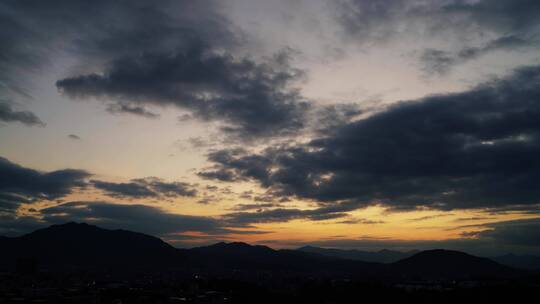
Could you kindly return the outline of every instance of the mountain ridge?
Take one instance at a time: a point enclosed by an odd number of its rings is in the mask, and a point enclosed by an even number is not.
[[[442,277],[465,277],[486,276],[509,275],[515,271],[509,267],[504,266],[490,259],[471,255],[463,252],[451,250],[439,249],[433,249],[420,252],[412,256],[399,261],[393,264],[396,270],[400,272],[415,276]]]
[[[329,248],[324,248],[313,246],[308,245],[295,249],[301,251],[315,253],[327,256],[334,257],[370,262],[387,263],[391,263],[413,255],[420,251],[415,250],[404,252],[396,251],[392,250],[384,249],[377,251],[365,251],[353,249],[343,250],[345,249]]]
[[[118,269],[177,269],[185,271],[203,270],[207,272],[227,272],[239,270],[250,272],[283,272],[341,276],[371,277],[422,276],[432,277],[436,276],[455,277],[512,275],[513,271],[509,268],[486,258],[482,258],[455,251],[441,250],[422,251],[395,262],[384,264],[330,256],[307,250],[273,249],[269,247],[238,242],[227,243],[222,242],[211,245],[186,249],[175,248],[159,238],[141,233],[118,229],[110,230],[87,224],[70,222],[66,224],[50,226],[19,237],[11,238],[0,238],[0,246],[6,250],[0,251],[0,263],[14,265],[18,258],[34,258],[42,265],[55,269],[61,268]],[[396,254],[396,252],[387,250],[378,252],[382,254]]]
[[[51,266],[64,268],[69,267],[79,268],[84,264],[93,267],[131,267],[135,265],[152,268],[168,265],[174,265],[179,256],[183,252],[158,238],[141,233],[118,229],[112,230],[102,228],[84,223],[68,222],[70,223],[49,226],[18,237],[0,239],[1,243],[7,243],[6,249],[1,252],[2,260],[11,259],[11,263],[18,258],[32,258]]]

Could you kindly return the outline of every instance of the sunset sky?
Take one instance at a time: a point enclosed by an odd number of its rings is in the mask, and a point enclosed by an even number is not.
[[[486,255],[540,252],[540,0],[197,0],[162,1],[124,0],[0,0],[0,235],[20,235],[48,225],[72,221],[85,222],[112,229],[126,229],[158,236],[177,247],[190,247],[222,241],[240,241],[280,248],[292,248],[304,245],[371,250],[446,248]]]

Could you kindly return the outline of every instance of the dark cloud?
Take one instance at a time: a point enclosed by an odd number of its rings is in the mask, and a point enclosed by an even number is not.
[[[161,236],[169,234],[191,231],[195,231],[212,233],[223,232],[223,227],[218,221],[210,217],[196,216],[191,216],[178,214],[168,213],[158,208],[145,205],[134,204],[132,205],[122,205],[105,202],[70,202],[58,206],[42,209],[43,221],[48,224],[63,223],[71,221],[84,222],[93,224],[108,228],[119,228],[147,233]]]
[[[6,25],[0,28],[0,37],[4,43],[0,48],[0,81],[6,84],[7,90],[21,92],[20,87],[29,87],[22,72],[31,72],[43,67],[53,55],[64,52],[75,57],[78,67],[72,70],[75,76],[57,81],[58,88],[68,96],[82,98],[97,97],[105,101],[108,113],[125,113],[150,118],[158,117],[147,107],[173,105],[189,111],[193,117],[206,121],[219,121],[224,131],[244,138],[289,133],[303,126],[303,113],[307,105],[290,85],[301,74],[299,70],[289,67],[286,51],[261,64],[249,58],[238,58],[232,55],[243,35],[221,13],[221,4],[215,0],[193,1],[162,1],[158,4],[151,1],[100,0],[91,2],[62,0],[44,3],[36,0],[6,1],[1,4],[2,22]],[[85,70],[103,70],[98,73],[78,75]]]
[[[475,216],[473,217],[459,218],[454,220],[454,222],[464,222],[473,221],[488,220],[495,219],[491,217],[479,216]]]
[[[40,199],[51,200],[60,198],[69,194],[75,189],[86,185],[85,179],[92,175],[87,172],[82,170],[68,169],[46,172],[42,172],[28,168],[23,167],[4,158],[0,157],[0,209],[8,209],[15,210],[22,203],[29,203]]]
[[[489,30],[506,33],[534,34],[538,28],[538,18],[540,15],[540,3],[533,0],[489,0],[471,1],[453,0],[443,5],[442,9],[445,14],[454,15],[460,15],[465,17],[470,24],[480,26],[487,31]]]
[[[160,198],[167,197],[169,198],[181,196],[192,197],[198,193],[191,184],[180,182],[166,182],[157,178],[145,178],[141,179],[134,179],[127,183],[120,183],[108,182],[96,180],[92,180],[91,183],[94,187],[103,191],[112,197],[136,199],[143,198]]]
[[[125,113],[143,117],[148,118],[158,118],[160,115],[147,110],[144,107],[140,106],[125,104],[119,103],[121,104],[112,104],[108,105],[107,110],[109,113],[114,114],[118,114]]]
[[[201,177],[207,179],[212,179],[227,182],[231,182],[237,180],[238,177],[236,175],[232,170],[228,170],[221,168],[217,169],[219,170],[208,170],[201,172],[196,173]]]
[[[540,234],[538,233],[540,230],[540,218],[532,218],[492,223],[483,225],[489,229],[478,232],[473,232],[468,235],[481,239],[489,240],[495,243],[503,245],[514,246],[535,247],[540,248]]]
[[[214,142],[207,140],[204,139],[200,137],[190,137],[187,141],[193,149],[202,149],[211,147],[215,145],[215,142]]]
[[[439,1],[405,0],[374,1],[366,0],[342,0],[333,2],[336,8],[336,19],[341,25],[346,34],[364,43],[370,43],[386,40],[402,34],[414,32],[420,34],[434,34],[438,35],[450,32],[454,34],[469,34],[473,35],[484,34],[515,35],[523,39],[537,35],[540,13],[540,4],[534,0],[490,0],[468,1],[459,0]]]
[[[14,110],[9,104],[0,100],[0,121],[11,123],[9,122],[19,122],[25,125],[30,126],[39,126],[44,127],[45,125],[34,113],[27,111],[18,111]]]
[[[275,196],[269,193],[269,194],[258,195],[253,197],[253,200],[256,202],[271,202],[275,200],[276,198]]]
[[[410,219],[409,221],[413,222],[417,222],[422,221],[434,219],[444,217],[451,216],[455,214],[448,212],[440,214],[426,216]]]
[[[381,224],[385,223],[385,221],[375,220],[371,220],[363,218],[350,218],[350,219],[339,221],[338,224],[366,224],[368,225]]]
[[[130,102],[132,107],[143,105],[174,106],[191,111],[197,118],[208,121],[218,121],[224,123],[222,130],[246,138],[289,133],[294,132],[303,127],[304,115],[309,103],[303,101],[297,90],[290,88],[290,84],[300,76],[302,72],[289,66],[288,61],[288,53],[281,53],[267,63],[258,63],[246,58],[236,58],[231,55],[218,52],[204,46],[196,46],[189,50],[171,53],[145,53],[139,56],[122,58],[113,61],[104,73],[83,75],[64,79],[57,82],[58,89],[69,97],[82,99],[92,97],[110,100],[119,100],[124,105]]]
[[[256,204],[237,204],[231,209],[234,210],[239,211],[258,210],[262,211],[264,209],[268,208],[272,208],[283,207],[279,204],[271,203],[258,203]]]
[[[231,226],[250,226],[251,224],[262,223],[285,222],[298,219],[302,220],[321,221],[347,217],[349,216],[347,212],[356,209],[355,205],[348,203],[342,203],[318,208],[305,210],[301,209],[289,209],[285,208],[265,209],[259,210],[256,212],[235,212],[226,214],[221,217]]]
[[[513,50],[531,46],[539,47],[540,6],[537,0],[490,0],[468,1],[459,0],[439,1],[405,0],[376,1],[360,0],[331,1],[336,8],[336,19],[343,29],[345,36],[365,46],[382,43],[408,35],[415,35],[424,41],[434,38],[447,37],[457,38],[453,44],[459,51],[450,50],[428,49],[421,53],[420,59],[424,65],[424,70],[431,73],[445,73],[454,66],[477,58],[485,54],[498,50]],[[470,43],[484,41],[479,45]]]
[[[442,75],[450,71],[450,69],[458,65],[478,58],[489,53],[499,50],[520,50],[532,46],[533,43],[514,36],[505,36],[494,40],[481,47],[467,47],[462,49],[456,53],[435,49],[427,49],[422,52],[420,59],[424,65],[423,70],[429,74],[434,73]]]
[[[251,200],[253,198],[254,192],[251,190],[247,191],[245,191],[240,194],[239,197],[239,198],[243,199],[247,199]]]
[[[69,134],[68,137],[69,139],[76,140],[81,140],[81,138],[77,135],[73,134]]]
[[[276,193],[327,203],[350,201],[360,207],[376,203],[398,210],[426,207],[443,210],[465,208],[497,208],[515,205],[534,205],[539,203],[540,191],[534,182],[540,178],[540,102],[540,66],[520,68],[507,78],[492,80],[464,92],[431,96],[419,100],[400,102],[366,118],[348,123],[329,135],[314,139],[306,144],[293,144],[268,148],[264,152],[254,154],[241,150],[223,150],[209,154],[209,160],[215,164],[209,170],[210,174],[200,173],[204,177],[227,175],[228,180],[253,180]]]
[[[419,58],[423,65],[423,69],[426,73],[431,74],[439,74],[441,75],[446,73],[453,67],[458,63],[459,59],[449,52],[437,49],[431,49],[431,48],[423,51]],[[463,59],[464,61],[467,59]]]
[[[148,178],[144,179],[137,179],[133,181],[137,182],[144,183],[152,188],[153,190],[166,196],[174,196],[178,195],[183,196],[194,196],[197,192],[193,189],[193,185],[183,182],[165,182],[158,178]]]
[[[278,209],[262,210],[258,212],[238,212],[226,214],[224,217],[225,220],[233,225],[244,226],[250,226],[251,224],[262,223],[287,222],[291,220],[302,219],[319,220],[319,214],[299,209],[292,209],[276,208]],[[340,217],[345,216],[342,214],[338,214],[335,216]],[[328,219],[332,218],[330,214]],[[323,220],[327,218],[320,219]]]
[[[91,3],[81,0],[61,0],[44,2],[37,0],[8,0],[2,2],[2,21],[5,25],[0,33],[4,42],[0,51],[3,65],[10,66],[19,64],[32,65],[59,50],[82,54],[91,58],[109,58],[129,54],[136,54],[144,50],[148,51],[174,48],[192,44],[197,41],[209,41],[218,46],[226,46],[235,44],[238,38],[236,33],[232,31],[230,23],[221,15],[218,1],[210,0],[196,1],[182,0],[178,1],[164,0],[158,4],[151,1],[143,0],[128,1],[124,0],[96,0]],[[47,32],[38,30],[45,28]]]
[[[72,58],[75,64],[71,71],[84,70],[95,70],[110,62],[126,56],[136,56],[145,52],[182,50],[191,48],[195,45],[211,43],[214,48],[234,48],[242,38],[221,13],[221,4],[215,0],[192,1],[188,0],[165,0],[157,2],[146,0],[98,0],[90,2],[82,0],[59,0],[51,1],[29,0],[7,0],[0,3],[0,88],[0,98],[31,98],[28,92],[32,85],[29,80],[32,76],[51,65],[59,56]],[[109,112],[135,114],[153,118],[152,113],[139,106],[119,103],[108,107]]]
[[[313,112],[313,117],[311,120],[312,125],[311,128],[315,133],[315,134],[322,135],[331,133],[348,123],[365,113],[364,112],[357,103],[344,104],[338,103],[339,104],[325,105],[319,105]]]
[[[517,204],[519,205],[505,206],[499,206],[495,208],[493,208],[489,210],[491,215],[510,214],[514,213],[527,214],[540,214],[540,204],[533,205],[527,204]]]
[[[190,150],[194,150],[198,151],[205,150],[211,150],[212,148],[224,143],[228,139],[224,139],[224,137],[217,133],[216,133],[206,137],[196,136],[178,140],[174,143],[176,147],[183,151]]]
[[[72,221],[89,223],[110,229],[123,229],[140,232],[162,237],[166,240],[170,239],[176,242],[183,237],[182,233],[203,233],[200,235],[191,237],[197,239],[211,238],[218,239],[237,234],[256,234],[267,233],[269,231],[229,229],[222,220],[211,217],[186,215],[171,213],[156,207],[138,204],[122,205],[109,202],[95,201],[75,201],[39,210],[39,217],[4,215],[0,214],[0,235],[19,235],[23,233],[27,233],[39,228],[54,224],[61,224]]]
[[[397,34],[399,30],[398,24],[409,20],[404,18],[411,9],[407,3],[412,1],[401,0],[381,1],[374,2],[367,0],[344,0],[332,2],[336,9],[336,19],[342,27],[346,34],[362,43],[371,43],[374,41],[381,41]]]
[[[105,191],[109,195],[115,197],[143,198],[146,197],[154,197],[158,195],[146,186],[142,184],[133,182],[127,183],[119,183],[107,182],[96,180],[91,181],[91,182],[95,188]]]
[[[16,211],[20,204],[25,203],[30,203],[32,202],[31,198],[17,194],[0,192],[0,214],[3,213],[8,213]]]
[[[216,196],[204,196],[204,197],[198,200],[197,203],[204,205],[210,204],[218,201],[218,200]]]
[[[261,155],[248,155],[248,153],[245,149],[237,148],[239,149],[218,150],[207,154],[208,160],[216,164],[216,166],[208,170],[198,172],[198,175],[203,178],[214,179],[227,182],[244,180],[248,178],[251,178],[261,182],[266,186],[269,186],[267,179],[269,168],[272,162],[268,157]]]
[[[0,210],[0,236],[16,236],[36,230],[45,226],[40,221],[33,217],[27,216],[17,216],[13,213],[5,212],[5,213]]]

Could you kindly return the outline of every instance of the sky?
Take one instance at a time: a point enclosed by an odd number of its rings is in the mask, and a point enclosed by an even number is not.
[[[279,248],[293,248],[304,245],[365,250],[449,248],[485,255],[540,254],[540,29],[540,2],[532,0],[225,0],[174,1],[118,0],[0,0],[0,235],[16,236],[50,225],[72,221],[85,222],[112,229],[126,229],[155,235],[178,247],[193,247],[221,241],[239,241]]]

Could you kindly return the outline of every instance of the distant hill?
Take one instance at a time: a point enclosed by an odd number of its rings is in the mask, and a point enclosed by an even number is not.
[[[461,278],[481,277],[502,276],[512,275],[516,273],[513,269],[509,268],[487,258],[476,257],[462,252],[449,250],[436,249],[434,250],[423,251],[412,256],[392,264],[393,270],[403,275],[409,276],[432,277]]]
[[[379,251],[373,252],[368,251],[354,250],[330,249],[311,246],[305,246],[297,249],[298,251],[314,253],[326,256],[339,258],[346,259],[363,261],[367,262],[388,263],[392,263],[411,256],[419,252],[415,250],[416,251],[403,252],[384,249]]]
[[[510,267],[529,270],[540,270],[540,257],[531,255],[520,255],[509,254],[492,258],[495,261],[499,263]]]
[[[263,246],[254,246],[243,243],[219,243],[214,245],[189,249],[177,249],[155,237],[139,233],[122,230],[110,230],[82,223],[69,223],[61,225],[55,225],[15,238],[0,237],[0,265],[4,268],[12,268],[20,258],[36,260],[41,268],[54,269],[100,269],[131,270],[144,269],[157,270],[167,268],[186,269],[210,271],[225,271],[236,270],[259,271],[306,272],[367,275],[379,272],[380,265],[355,261],[344,261],[339,259],[290,250],[276,250]]]
[[[301,250],[276,250],[263,246],[254,246],[244,243],[219,243],[209,246],[187,249],[177,249],[155,237],[139,233],[122,230],[109,230],[86,224],[70,223],[62,225],[56,225],[14,238],[0,238],[0,266],[5,269],[13,268],[21,259],[37,261],[42,269],[57,270],[79,269],[84,270],[181,270],[185,272],[195,272],[229,274],[240,271],[244,274],[257,275],[262,272],[275,274],[289,273],[305,275],[319,275],[337,277],[376,277],[381,278],[409,276],[440,277],[503,276],[513,274],[513,270],[488,259],[476,257],[458,251],[434,250],[421,252],[396,262],[387,264],[360,261],[361,252],[346,252],[351,258],[337,257],[336,251],[320,250],[312,247]],[[401,253],[388,251],[377,252],[377,259],[388,261],[397,257]]]
[[[220,269],[266,270],[288,272],[308,272],[312,273],[374,275],[379,273],[383,267],[383,265],[358,261],[344,260],[326,256],[293,250],[277,250],[264,246],[255,246],[240,242],[226,243],[221,242],[210,246],[194,248],[190,250],[190,254],[196,256],[199,262],[208,267],[215,269]]]
[[[16,260],[22,258],[31,258],[36,260],[40,265],[69,268],[115,267],[153,268],[165,265],[169,266],[175,264],[181,260],[182,252],[158,238],[140,233],[122,230],[109,230],[82,223],[69,223],[61,225],[55,225],[18,237],[0,239],[0,245],[2,249],[0,253],[0,263],[9,266],[15,265]]]

